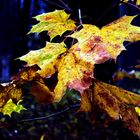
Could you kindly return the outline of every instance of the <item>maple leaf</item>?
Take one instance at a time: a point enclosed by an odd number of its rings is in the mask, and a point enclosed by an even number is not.
[[[73,46],[73,50],[77,56],[85,61],[89,62],[93,64],[97,64],[102,63],[111,58],[116,59],[120,53],[124,50],[125,50],[125,46],[124,48],[123,43],[125,41],[130,41],[132,42],[140,40],[140,28],[130,24],[132,20],[133,20],[135,16],[124,16],[119,19],[105,26],[100,29],[97,27],[93,25],[83,24],[83,28],[79,31],[72,34],[72,35],[69,36],[75,38],[78,40],[78,43]]]
[[[41,69],[42,70],[38,71],[39,74],[44,77],[52,75],[54,72],[55,74],[55,69],[54,65],[56,60],[59,55],[65,52],[66,52],[67,48],[66,50],[65,45],[62,41],[62,43],[53,43],[47,42],[46,46],[43,48],[39,50],[30,51],[29,53],[23,56],[18,58],[19,59],[27,62],[28,66],[31,66],[37,64]]]
[[[112,85],[95,80],[94,81],[94,85],[93,89],[90,89],[87,90],[88,96],[86,97],[86,101],[85,98],[85,97],[80,100],[84,101],[82,100],[85,100],[83,103],[81,103],[82,105],[79,111],[87,111],[86,108],[91,108],[91,110],[87,110],[91,112],[92,112],[93,116],[92,118],[93,123],[97,123],[97,121],[96,117],[98,116],[99,112],[102,112],[106,114],[106,123],[117,120],[122,119],[123,122],[125,127],[129,128],[131,130],[136,134],[140,136],[140,123],[138,119],[138,115],[136,111],[135,112],[135,107],[140,105],[140,95],[138,95],[120,88]],[[88,100],[90,100],[90,102],[85,102]],[[88,93],[89,91],[90,90],[90,91],[91,94]]]
[[[13,99],[9,99],[2,109],[1,112],[5,115],[9,115],[10,117],[12,113],[15,112],[19,113],[23,110],[27,110],[19,103],[23,100],[19,100],[16,105],[12,100]]]
[[[63,10],[56,10],[53,12],[51,12],[39,15],[34,18],[38,20],[39,21],[41,21],[36,25],[34,25],[29,33],[33,33],[35,32],[39,33],[43,31],[48,31],[48,36],[49,34],[51,41],[55,36],[59,35],[61,36],[65,31],[70,30],[74,30],[76,26],[74,23],[74,21],[70,19],[68,19],[70,15],[68,14]]]
[[[91,80],[93,77],[93,72],[94,64],[102,63],[111,58],[116,59],[119,54],[120,54],[122,50],[125,50],[123,43],[125,41],[136,41],[140,39],[140,28],[130,24],[135,16],[125,16],[105,26],[100,29],[98,27],[91,25],[83,25],[83,28],[79,31],[70,36],[78,39],[78,43],[72,46],[68,51],[64,47],[64,43],[50,43],[48,42],[45,48],[36,51],[32,51],[18,59],[26,61],[29,66],[36,64],[42,69],[38,72],[41,76],[46,77],[50,76],[57,71],[58,73],[57,77],[58,81],[55,88],[53,89],[54,95],[55,93],[54,101],[60,101],[65,92],[67,88],[74,89],[81,93],[88,88],[91,84]],[[44,17],[39,17],[42,18]],[[49,19],[52,20],[54,19]]]

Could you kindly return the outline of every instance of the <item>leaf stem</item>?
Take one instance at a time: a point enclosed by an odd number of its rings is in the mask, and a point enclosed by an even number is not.
[[[81,13],[81,9],[79,7],[78,11],[79,19],[80,24],[82,25],[82,18]]]

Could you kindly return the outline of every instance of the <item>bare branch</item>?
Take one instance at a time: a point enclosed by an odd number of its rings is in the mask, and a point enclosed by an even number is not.
[[[63,2],[65,1],[59,0],[67,9],[71,11],[70,7],[65,3]]]
[[[80,24],[82,24],[82,20],[81,13],[81,9],[79,7],[78,11],[79,19]]]
[[[64,6],[58,4],[54,2],[48,0],[44,0],[42,1],[47,2],[54,6],[56,6],[60,8],[65,9],[69,11],[70,11],[72,10],[68,7],[65,7],[67,6],[63,4]]]

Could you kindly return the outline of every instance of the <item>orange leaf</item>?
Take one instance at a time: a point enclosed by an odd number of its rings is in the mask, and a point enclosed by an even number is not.
[[[138,115],[135,110],[135,107],[140,105],[140,95],[138,95],[120,88],[106,83],[101,82],[96,80],[94,83],[93,94],[92,92],[91,97],[89,97],[91,104],[89,104],[89,101],[86,105],[86,102],[87,100],[84,101],[84,107],[81,108],[86,110],[86,107],[87,109],[91,105],[93,109],[94,110],[91,110],[94,117],[93,116],[93,121],[94,123],[97,122],[96,118],[100,112],[105,113],[106,117],[105,119],[105,123],[110,123],[108,122],[115,121],[121,119],[123,120],[124,126],[131,130],[136,134],[140,136],[140,123],[138,119]],[[81,103],[82,104],[83,106],[83,103]],[[83,111],[85,110],[81,110]]]
[[[40,75],[36,72],[41,69],[36,65],[34,65],[30,67],[25,67],[21,69],[18,73],[13,76],[12,77],[11,79],[15,81],[18,81],[20,84],[25,82],[26,81],[30,81],[34,79],[34,78],[39,76]]]
[[[37,101],[41,103],[52,103],[54,100],[54,93],[49,90],[49,89],[45,84],[38,81],[33,81],[31,87],[30,94],[34,95]]]

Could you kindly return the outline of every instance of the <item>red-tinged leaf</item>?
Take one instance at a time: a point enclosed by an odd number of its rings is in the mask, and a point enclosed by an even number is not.
[[[134,18],[136,16],[124,16],[119,19],[105,26],[100,29],[97,27],[93,25],[83,24],[83,28],[79,31],[72,34],[71,37],[78,39],[78,43],[77,44],[73,46],[73,50],[77,56],[78,57],[85,61],[89,62],[93,64],[102,63],[111,58],[116,59],[119,54],[125,49],[123,45],[123,42],[126,41],[130,41],[132,42],[140,40],[140,28],[130,24]]]
[[[58,62],[56,66],[57,66],[58,72],[58,82],[54,90],[55,94],[55,100],[57,101],[61,100],[61,99],[65,93],[65,92],[68,86],[70,89],[74,89],[80,92],[81,93],[91,85],[91,80],[93,76],[93,65],[92,65],[89,63],[85,62],[81,60],[78,60],[73,53],[68,53],[65,57],[65,55],[60,58],[57,62]]]

